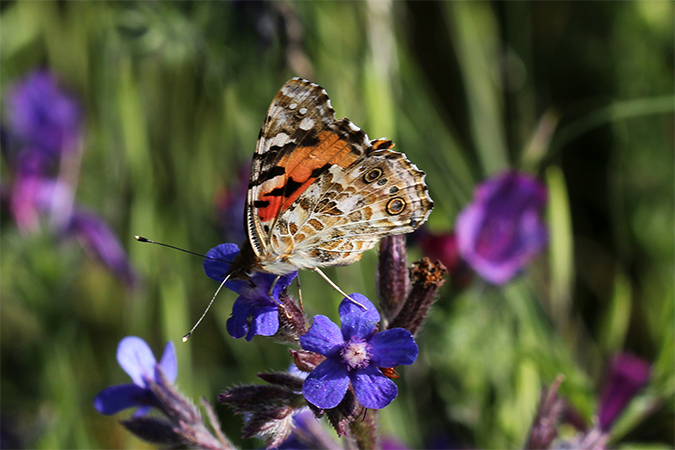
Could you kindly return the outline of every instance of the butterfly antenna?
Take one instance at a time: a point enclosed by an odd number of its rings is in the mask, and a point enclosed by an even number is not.
[[[137,241],[144,243],[149,243],[158,245],[174,249],[186,253],[201,257],[206,259],[228,263],[228,265],[232,261],[227,261],[220,259],[211,257],[195,252],[184,249],[171,245],[151,240],[141,236],[134,236]]]
[[[310,270],[312,270],[316,272],[321,276],[336,290],[342,295],[358,306],[365,310],[367,309],[364,305],[358,302],[352,298],[338,287],[333,281],[318,268],[314,268]]]
[[[201,322],[204,318],[212,305],[216,297],[221,289],[231,276],[232,272],[227,274],[227,275],[221,283],[206,308],[202,315],[191,329],[187,334],[182,337],[182,342],[187,342],[193,332]]]

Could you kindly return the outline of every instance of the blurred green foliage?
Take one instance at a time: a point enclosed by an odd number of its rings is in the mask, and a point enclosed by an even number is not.
[[[47,234],[21,236],[4,209],[1,243],[2,447],[55,448],[136,448],[144,446],[111,418],[98,415],[90,403],[99,389],[128,380],[115,361],[115,346],[125,335],[141,335],[159,352],[166,340],[178,342],[179,385],[183,393],[215,402],[216,393],[231,385],[254,382],[257,371],[285,369],[291,361],[284,347],[259,337],[251,343],[231,339],[224,329],[234,295],[222,293],[213,310],[188,344],[179,343],[217,286],[203,274],[200,260],[180,253],[134,243],[134,233],[203,253],[223,240],[215,204],[216,193],[234,182],[240,167],[250,158],[264,114],[277,89],[291,76],[303,76],[326,87],[339,117],[348,116],[373,137],[388,136],[425,172],[436,207],[428,226],[436,232],[451,230],[457,213],[470,200],[475,183],[509,166],[537,173],[549,186],[550,249],[522,276],[501,290],[476,281],[465,291],[447,283],[420,336],[421,358],[402,372],[400,397],[381,414],[383,431],[419,448],[434,442],[470,448],[514,448],[522,445],[539,401],[539,390],[562,372],[566,378],[560,392],[589,423],[595,410],[607,357],[624,348],[654,363],[653,381],[617,424],[611,443],[620,448],[669,448],[673,446],[674,287],[673,2],[655,1],[635,2],[2,2],[0,16],[0,77],[3,101],[9,87],[36,67],[49,67],[79,99],[86,110],[86,139],[77,199],[105,218],[117,232],[144,282],[132,292],[73,243],[58,243]],[[374,300],[374,251],[357,264],[328,272],[346,292],[360,291]],[[301,274],[307,310],[336,318],[337,296],[314,274]],[[238,440],[240,420],[218,406],[226,433],[246,448],[260,446],[260,442]],[[10,168],[3,163],[3,188],[11,184]]]

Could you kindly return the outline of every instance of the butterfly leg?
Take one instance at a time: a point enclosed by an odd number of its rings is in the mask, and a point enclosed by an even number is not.
[[[347,298],[352,302],[360,307],[365,310],[367,309],[366,307],[352,298],[338,287],[333,281],[318,268],[314,268],[310,270],[312,270],[316,272],[321,276],[336,290],[342,295],[346,298]]]
[[[296,278],[296,280],[298,288],[298,292],[299,304],[300,308],[304,313],[304,307],[303,303],[302,296],[301,286],[299,272],[298,275]]]
[[[291,319],[291,315],[286,308],[286,306],[280,301],[275,299],[273,295],[273,292],[276,285],[281,276],[277,275],[273,281],[270,288],[268,293],[269,297],[283,309],[285,314],[287,318]]]

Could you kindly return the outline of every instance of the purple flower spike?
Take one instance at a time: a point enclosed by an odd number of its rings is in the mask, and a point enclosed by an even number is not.
[[[120,341],[117,351],[117,359],[119,364],[132,379],[133,383],[113,386],[102,391],[94,398],[94,406],[100,414],[111,415],[125,409],[135,407],[139,408],[134,415],[138,416],[146,414],[153,406],[159,406],[157,398],[149,386],[149,382],[161,383],[157,368],[162,373],[168,382],[173,383],[177,376],[177,364],[175,350],[172,342],[168,342],[161,360],[158,364],[150,348],[143,339],[133,336],[128,336]]]
[[[613,358],[610,364],[607,375],[607,379],[601,397],[599,411],[599,426],[602,431],[608,431],[615,420],[641,388],[645,386],[651,375],[651,368],[648,362],[638,357],[628,353],[620,353]]]
[[[418,355],[418,348],[411,333],[403,328],[395,328],[376,333],[380,316],[373,304],[363,295],[357,293],[350,295],[352,299],[364,306],[365,310],[347,298],[342,301],[339,308],[342,329],[325,317],[320,314],[314,318],[314,324],[307,333],[300,337],[300,342],[303,349],[323,355],[327,358],[309,374],[303,385],[303,393],[308,402],[322,409],[330,409],[335,407],[343,400],[351,382],[356,398],[365,407],[375,409],[383,408],[393,401],[398,393],[396,385],[380,371],[379,367],[387,368],[412,364]]]
[[[8,98],[8,115],[11,132],[27,145],[37,147],[52,157],[56,157],[64,151],[72,150],[80,132],[81,122],[81,113],[78,103],[60,89],[54,76],[46,70],[39,70],[31,74],[12,88]]]
[[[239,295],[233,306],[232,315],[226,323],[228,333],[235,339],[245,337],[248,342],[256,335],[269,336],[276,334],[279,328],[278,308],[279,304],[279,294],[287,287],[297,275],[297,271],[290,274],[281,276],[275,285],[271,299],[269,292],[276,275],[260,273],[256,272],[250,280],[229,280],[224,285]],[[222,281],[229,270],[230,263],[239,253],[239,248],[234,244],[221,244],[208,251],[206,256],[219,260],[205,259],[203,264],[206,275],[217,281]]]
[[[484,278],[490,282],[499,285],[506,283],[530,262],[541,250],[547,242],[547,228],[540,217],[547,201],[547,193],[545,187],[537,180],[526,174],[515,172],[506,172],[482,183],[475,192],[473,201],[459,214],[456,224],[456,232],[460,253],[470,266]]]

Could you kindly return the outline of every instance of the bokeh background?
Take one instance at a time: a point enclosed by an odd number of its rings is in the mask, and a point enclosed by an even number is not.
[[[195,400],[204,397],[215,403],[217,393],[232,385],[255,382],[256,372],[285,369],[291,360],[285,347],[258,336],[251,343],[230,338],[224,329],[235,295],[224,292],[187,345],[179,341],[200,314],[218,285],[204,275],[200,258],[134,241],[135,233],[202,253],[237,234],[228,217],[269,103],[281,85],[292,76],[303,76],[325,87],[339,118],[347,116],[373,137],[387,136],[424,171],[436,206],[427,226],[430,233],[449,233],[477,183],[509,167],[536,174],[549,188],[549,246],[523,274],[499,289],[472,275],[450,278],[418,338],[422,354],[415,365],[401,370],[399,398],[381,413],[382,430],[414,448],[515,448],[522,446],[539,402],[540,389],[562,372],[566,378],[559,392],[588,426],[597,410],[609,359],[619,351],[629,351],[652,364],[652,378],[613,428],[611,445],[620,448],[673,448],[674,217],[674,67],[673,2],[655,0],[638,2],[332,2],[1,2],[0,76],[3,129],[1,252],[2,448],[147,448],[114,420],[96,413],[91,400],[103,387],[129,381],[114,359],[117,342],[126,335],[142,336],[159,353],[168,339],[177,343],[180,389]],[[11,209],[20,143],[6,137],[14,113],[8,103],[13,89],[38,69],[56,75],[61,89],[78,102],[83,123],[73,154],[77,170],[67,173],[76,203],[106,222],[127,253],[134,275],[107,266],[85,235],[59,233],[47,216],[29,230],[18,222]],[[326,271],[347,292],[359,291],[375,300],[375,250],[355,265]],[[335,318],[339,297],[317,275],[301,274],[307,311]],[[261,447],[261,441],[239,441],[240,419],[216,405],[226,433],[244,448]],[[413,237],[409,251],[410,260],[423,256]],[[561,434],[573,435],[572,425],[562,425]]]

